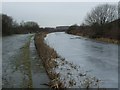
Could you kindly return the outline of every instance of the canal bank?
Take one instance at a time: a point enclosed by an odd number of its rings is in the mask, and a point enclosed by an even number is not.
[[[96,41],[86,38],[74,35],[67,34],[63,32],[54,32],[56,33],[51,33],[46,35],[45,40],[46,44],[48,45],[56,51],[58,55],[65,59],[65,61],[71,63],[75,66],[77,67],[81,66],[79,67],[88,73],[87,74],[91,75],[93,77],[97,77],[100,81],[101,82],[99,86],[101,88],[118,88],[118,45],[116,44],[111,44],[98,41]],[[68,68],[68,73],[70,72],[70,73],[70,76],[76,79],[77,80],[78,84],[80,85],[78,81],[80,79],[77,79],[76,78],[78,75],[72,71],[71,72],[69,70],[68,65],[64,65],[64,67],[62,66],[63,69],[64,69]],[[57,69],[58,73],[62,73],[60,74],[64,77],[68,76],[67,75],[67,70],[60,70],[58,70],[62,68],[61,67]],[[74,87],[78,87],[79,86],[73,85]],[[68,80],[68,78],[65,78],[65,80]],[[79,73],[81,72],[78,69]]]

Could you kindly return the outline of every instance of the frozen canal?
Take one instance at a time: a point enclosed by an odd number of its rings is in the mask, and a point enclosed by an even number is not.
[[[1,38],[3,39],[2,44],[2,88],[48,88],[48,87],[41,84],[46,83],[50,82],[49,81],[49,79],[44,68],[42,64],[42,62],[39,58],[37,54],[36,49],[34,43],[34,36],[30,34],[27,34],[23,35],[14,35]]]
[[[57,33],[52,33],[48,34],[45,40],[47,43],[48,44],[55,49],[60,56],[64,58],[68,61],[74,63],[72,64],[77,65],[83,68],[87,71],[91,71],[88,73],[94,76],[95,76],[100,79],[103,83],[100,87],[111,88],[118,88],[118,45],[105,43],[100,42],[92,40],[77,36],[73,35],[70,35],[63,32],[55,32]]]

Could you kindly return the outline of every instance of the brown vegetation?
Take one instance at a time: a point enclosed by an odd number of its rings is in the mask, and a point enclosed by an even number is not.
[[[60,82],[59,78],[59,74],[58,74],[54,72],[53,71],[53,70],[57,65],[55,61],[57,57],[58,59],[58,56],[54,49],[49,47],[49,46],[44,43],[44,37],[46,36],[47,32],[42,32],[35,35],[35,44],[41,60],[42,60],[44,66],[48,75],[51,80],[51,83],[50,81],[49,85],[51,88],[55,88],[59,89],[60,88],[64,88],[63,84]]]
[[[75,26],[75,25],[70,27],[67,32],[69,34],[71,34],[83,36],[97,40],[106,42],[119,44],[120,42],[120,35],[119,37],[120,33],[120,19],[118,19],[116,20],[111,22],[103,25],[101,26],[97,25],[87,26]]]

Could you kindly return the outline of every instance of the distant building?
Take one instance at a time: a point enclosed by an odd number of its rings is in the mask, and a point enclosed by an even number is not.
[[[68,26],[58,26],[57,25],[56,30],[66,30],[70,27]]]
[[[68,30],[69,26],[58,26],[55,28],[51,27],[47,27],[43,28],[44,31],[53,32],[63,32],[67,30]]]

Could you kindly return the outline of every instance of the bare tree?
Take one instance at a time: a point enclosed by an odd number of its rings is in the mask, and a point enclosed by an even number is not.
[[[110,22],[116,19],[117,19],[118,14],[117,11],[118,11],[116,6],[115,5],[103,4],[105,5],[100,5],[94,8],[91,12],[90,14],[89,12],[85,20],[86,24],[91,25],[95,24],[102,25],[106,23]]]

